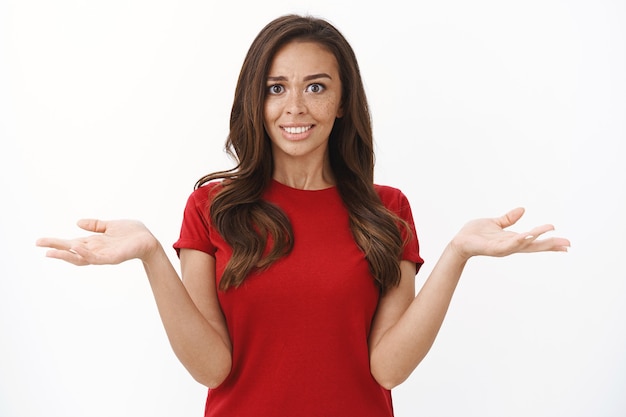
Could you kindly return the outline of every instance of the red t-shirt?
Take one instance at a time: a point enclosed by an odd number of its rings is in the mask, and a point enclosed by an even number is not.
[[[347,213],[336,187],[320,190],[298,190],[273,181],[263,197],[280,207],[288,216],[294,232],[294,247],[290,254],[278,260],[263,272],[250,274],[240,287],[218,292],[218,298],[226,320],[233,348],[232,372],[221,385],[208,393],[205,416],[271,417],[384,417],[393,416],[390,392],[379,385],[369,371],[368,336],[379,298],[379,291],[371,276],[366,259],[352,237]],[[175,249],[190,248],[205,252],[216,258],[216,280],[218,284],[232,250],[212,226],[208,214],[208,200],[217,187],[214,182],[194,191],[188,200],[179,240],[174,245]],[[403,253],[403,258],[422,265],[410,206],[405,196],[394,187],[375,186],[384,205],[409,223],[414,233]]]

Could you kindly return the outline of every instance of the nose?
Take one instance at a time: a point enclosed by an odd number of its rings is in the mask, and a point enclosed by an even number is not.
[[[285,110],[287,114],[301,114],[305,113],[306,109],[303,93],[297,91],[293,91],[288,94],[286,103]]]

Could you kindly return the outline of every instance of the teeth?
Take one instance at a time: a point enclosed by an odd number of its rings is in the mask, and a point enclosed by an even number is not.
[[[284,129],[287,133],[292,134],[299,134],[303,133],[307,131],[311,128],[311,126],[308,126],[304,127],[284,127]]]

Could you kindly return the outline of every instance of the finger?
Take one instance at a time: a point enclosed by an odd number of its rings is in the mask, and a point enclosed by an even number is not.
[[[567,252],[570,245],[569,240],[562,238],[555,238],[557,237],[539,240],[537,240],[532,242],[521,251],[526,252],[545,252],[550,251],[563,252]]]
[[[557,252],[568,252],[569,250],[569,246],[557,246],[552,249],[552,251]]]
[[[534,228],[530,231],[525,233],[521,233],[520,235],[520,239],[526,240],[530,240],[531,241],[536,239],[543,234],[547,232],[552,231],[554,230],[554,226],[550,224],[546,224],[544,225],[538,226]]]
[[[545,244],[548,248],[547,250],[554,251],[563,251],[567,252],[571,244],[569,240],[564,238],[554,237],[555,238],[546,239]]]
[[[506,228],[514,224],[521,218],[525,211],[524,207],[518,207],[508,212],[504,215],[495,219],[497,224],[502,228]]]
[[[71,246],[70,240],[55,238],[39,238],[35,243],[36,246],[41,247],[46,247],[59,250],[69,250]]]
[[[77,222],[77,224],[81,229],[98,233],[102,233],[106,232],[108,222],[102,220],[94,219],[82,219]]]
[[[543,224],[545,225],[538,226],[532,229],[529,233],[536,238],[547,232],[552,231],[555,229],[553,225],[549,224]]]
[[[61,250],[53,249],[46,252],[46,257],[62,260],[77,266],[84,266],[90,264],[83,257],[76,253],[70,250]]]

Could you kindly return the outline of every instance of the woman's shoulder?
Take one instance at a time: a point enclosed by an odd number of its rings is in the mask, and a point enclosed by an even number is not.
[[[395,187],[387,185],[373,184],[376,191],[384,205],[388,207],[408,204],[408,200],[404,194],[401,190]]]
[[[189,199],[195,201],[197,204],[204,205],[214,197],[219,191],[223,187],[222,180],[217,180],[208,182],[196,187],[193,191],[189,197]]]

